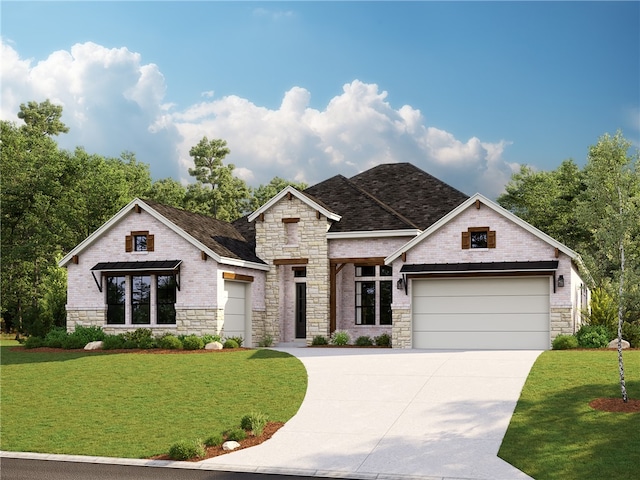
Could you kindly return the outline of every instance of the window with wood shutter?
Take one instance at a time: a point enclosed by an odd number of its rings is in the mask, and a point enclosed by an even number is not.
[[[466,232],[462,232],[461,241],[462,249],[477,249],[496,248],[496,232],[489,229],[489,227],[470,227]]]
[[[470,233],[468,232],[462,232],[462,249],[469,249],[470,247]]]
[[[125,236],[125,252],[145,252],[154,251],[154,235],[150,235],[148,231],[133,231],[130,235]]]

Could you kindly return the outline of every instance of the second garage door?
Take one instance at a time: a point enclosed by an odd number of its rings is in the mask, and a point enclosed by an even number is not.
[[[468,278],[457,278],[412,280],[413,348],[444,349],[548,349],[550,344],[549,327],[550,313],[548,277],[472,277]]]
[[[224,286],[225,292],[227,296],[227,300],[224,309],[224,336],[227,338],[235,336],[241,336],[245,341],[242,346],[248,346],[249,344],[246,333],[247,329],[246,288],[245,283],[230,281],[225,281]]]

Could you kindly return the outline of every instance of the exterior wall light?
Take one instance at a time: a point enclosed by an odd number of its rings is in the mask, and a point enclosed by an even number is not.
[[[403,278],[399,278],[396,284],[397,289],[399,290],[403,290],[404,288],[405,282]]]
[[[557,286],[560,287],[564,287],[565,283],[564,280],[564,276],[562,275],[560,275],[557,280]]]

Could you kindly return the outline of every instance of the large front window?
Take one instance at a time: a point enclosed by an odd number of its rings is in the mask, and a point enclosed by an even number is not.
[[[125,324],[125,318],[126,286],[125,276],[108,276],[107,279],[106,297],[107,303],[107,324]]]
[[[176,319],[175,303],[176,301],[176,287],[175,276],[171,275],[157,275],[157,285],[156,289],[157,295],[157,324],[176,324]]]
[[[392,325],[392,313],[391,306],[393,298],[392,281],[385,279],[392,275],[392,267],[383,265],[379,266],[363,265],[362,266],[356,265],[356,297],[355,301],[356,309],[356,325]]]
[[[132,319],[132,324],[150,324],[151,286],[150,276],[146,275],[147,276],[132,276],[131,293]]]

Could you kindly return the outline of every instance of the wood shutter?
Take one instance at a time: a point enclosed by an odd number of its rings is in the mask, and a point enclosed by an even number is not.
[[[147,235],[147,251],[151,252],[154,251],[154,235],[148,234]]]
[[[470,241],[470,232],[466,231],[468,232],[462,232],[462,249],[470,249],[471,242]]]
[[[133,236],[131,235],[127,235],[125,238],[125,251],[128,252],[132,252],[133,250]]]
[[[488,234],[487,240],[487,244],[488,248],[496,248],[496,231],[489,231]]]

